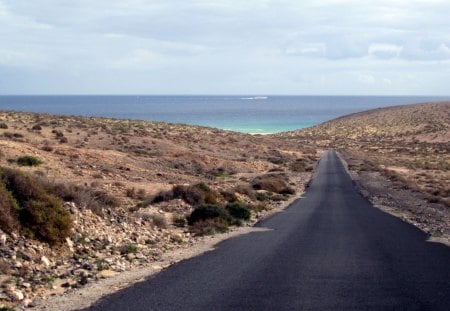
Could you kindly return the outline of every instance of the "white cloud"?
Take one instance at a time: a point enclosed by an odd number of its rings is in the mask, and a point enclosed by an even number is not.
[[[281,1],[195,0],[152,1],[148,0],[32,0],[0,0],[0,93],[26,92],[36,89],[31,78],[40,75],[39,81],[57,81],[48,84],[47,90],[40,82],[41,92],[82,92],[80,80],[87,81],[92,77],[96,77],[92,84],[103,88],[97,92],[182,93],[234,93],[238,92],[273,93],[384,93],[394,93],[401,89],[403,93],[449,93],[445,81],[449,81],[450,41],[449,0],[381,0],[366,2],[351,0],[285,0]],[[28,82],[15,85],[5,81],[12,71]],[[129,83],[118,84],[118,75]],[[423,83],[414,83],[420,76]]]
[[[374,76],[370,74],[359,74],[358,77],[358,81],[364,84],[374,84],[375,82],[376,81]]]
[[[388,58],[399,57],[400,54],[403,48],[401,46],[393,44],[379,43],[374,43],[369,46],[369,47],[368,51],[369,55],[381,58]]]

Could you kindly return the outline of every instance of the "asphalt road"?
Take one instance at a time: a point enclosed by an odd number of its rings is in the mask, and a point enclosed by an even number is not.
[[[88,310],[309,310],[450,310],[450,248],[441,244],[426,242],[426,235],[414,227],[375,208],[354,190],[351,180],[334,152],[330,151],[324,154],[318,166],[317,174],[304,198],[296,201],[287,210],[257,224],[272,230],[244,235],[220,243],[216,250],[175,265],[146,281],[107,297]]]

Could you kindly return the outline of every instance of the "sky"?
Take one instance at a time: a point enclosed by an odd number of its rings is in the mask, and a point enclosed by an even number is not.
[[[342,0],[162,0],[156,1],[132,0],[0,0],[0,94],[229,94],[342,95],[450,95],[450,0],[382,0],[378,1]]]

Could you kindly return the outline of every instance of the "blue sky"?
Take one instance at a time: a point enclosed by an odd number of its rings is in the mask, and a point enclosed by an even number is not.
[[[326,0],[321,1],[305,0],[290,1],[248,0],[145,1],[141,0],[0,0],[0,94],[238,94],[403,95],[450,95],[450,0],[396,0],[386,1]]]

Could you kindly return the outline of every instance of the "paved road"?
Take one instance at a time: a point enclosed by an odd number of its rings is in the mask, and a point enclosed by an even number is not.
[[[304,198],[293,203],[287,210],[261,222],[259,226],[273,229],[266,232],[257,232],[242,236],[220,243],[216,250],[175,265],[147,281],[107,297],[89,310],[310,310],[450,310],[450,248],[440,244],[426,242],[426,235],[414,227],[378,210],[356,192],[349,177],[334,152],[328,151],[321,159],[316,176]]]

